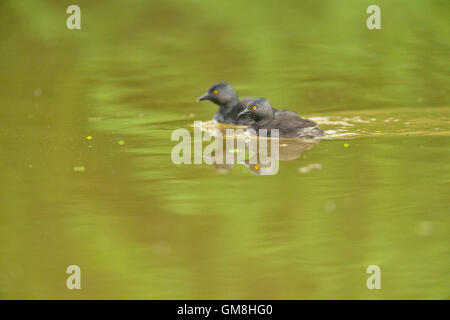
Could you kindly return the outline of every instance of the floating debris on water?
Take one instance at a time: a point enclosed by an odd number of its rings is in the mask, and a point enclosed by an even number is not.
[[[307,173],[313,170],[318,170],[322,169],[322,165],[320,164],[309,164],[309,165],[301,167],[298,169],[300,173]]]
[[[329,213],[333,212],[336,208],[336,204],[335,201],[331,200],[329,200],[325,202],[324,207],[325,211]]]
[[[120,144],[121,146],[125,144],[125,141],[123,140],[119,140],[118,142],[119,146]]]
[[[102,117],[89,117],[88,120],[90,122],[94,122],[102,120]]]
[[[346,142],[345,144],[344,142],[344,147],[347,148],[348,148],[350,144]]]
[[[74,172],[85,172],[85,167],[83,166],[76,166],[73,168]]]
[[[153,250],[156,255],[161,256],[168,256],[170,255],[172,250],[170,244],[166,241],[158,241],[153,243]]]
[[[36,97],[40,97],[42,94],[42,89],[40,88],[36,88],[33,93],[34,96]]]
[[[418,227],[418,231],[419,235],[423,237],[430,236],[432,232],[432,223],[429,221],[424,221],[420,223]]]
[[[94,138],[91,136],[87,136],[86,138],[87,140],[91,140]]]

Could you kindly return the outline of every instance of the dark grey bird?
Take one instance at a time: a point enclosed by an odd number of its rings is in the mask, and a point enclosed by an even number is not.
[[[272,107],[269,101],[264,98],[258,98],[249,102],[244,110],[238,114],[238,117],[251,118],[254,122],[249,128],[255,130],[257,135],[259,135],[259,129],[267,129],[267,136],[271,136],[271,129],[279,129],[279,138],[312,138],[317,137],[323,134],[323,131],[318,127],[316,123],[310,120],[302,118],[296,113],[288,110],[282,110],[278,111]]]
[[[213,118],[214,121],[237,125],[249,125],[254,121],[250,118],[246,117],[238,117],[238,114],[244,110],[246,106],[253,98],[244,98],[240,101],[237,94],[233,87],[228,82],[217,82],[210,87],[206,93],[198,98],[197,101],[209,100],[219,106],[219,108]]]

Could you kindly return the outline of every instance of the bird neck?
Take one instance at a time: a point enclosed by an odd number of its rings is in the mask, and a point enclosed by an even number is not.
[[[261,126],[263,126],[270,122],[273,118],[268,118],[270,119],[265,119],[258,121],[258,125]]]
[[[233,108],[239,104],[239,101],[237,97],[234,98],[228,102],[219,105],[219,112],[226,113],[227,113],[234,109]]]
[[[275,116],[274,112],[271,112],[270,115],[261,119],[260,119],[257,121],[259,126],[263,126],[272,121],[275,117]]]

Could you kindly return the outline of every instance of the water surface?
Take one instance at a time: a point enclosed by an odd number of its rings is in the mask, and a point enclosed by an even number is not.
[[[221,3],[198,1],[79,1],[82,12],[82,29],[70,31],[65,28],[65,7],[57,1],[23,2],[8,0],[0,4],[0,255],[0,298],[28,298],[273,299],[382,298],[449,298],[449,289],[449,90],[449,1],[376,1],[382,9],[382,31],[368,31],[365,25],[367,3],[363,1],[262,1],[254,2],[228,1]],[[240,163],[224,170],[210,165],[174,165],[170,159],[172,131],[180,127],[192,131],[193,121],[209,121],[217,108],[211,104],[194,102],[214,81],[229,80],[242,96],[266,96],[276,108],[288,108],[317,121],[327,133],[326,138],[289,160],[281,161],[277,175],[259,176]],[[82,271],[82,291],[69,291],[65,286],[67,265],[78,264]],[[382,290],[366,289],[366,267],[379,264],[382,271]]]

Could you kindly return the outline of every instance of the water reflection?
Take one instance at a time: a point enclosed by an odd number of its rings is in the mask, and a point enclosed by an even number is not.
[[[217,123],[206,123],[205,127],[200,126],[204,133],[203,137],[207,141],[213,141],[207,147],[203,149],[203,160],[214,168],[220,173],[228,173],[236,164],[245,166],[251,172],[258,175],[273,175],[278,173],[279,167],[279,161],[288,161],[300,158],[303,152],[310,149],[318,143],[319,139],[298,139],[275,138],[256,136],[251,135],[249,131],[245,130],[241,127],[236,127],[229,125],[224,125]]]
[[[79,1],[86,21],[79,33],[64,28],[64,9],[57,1],[0,1],[0,148],[0,298],[164,298],[205,299],[444,298],[448,298],[448,216],[449,146],[448,1],[384,1],[386,23],[381,31],[368,31],[364,24],[365,5],[359,0],[290,1],[286,3],[261,0],[256,5],[238,0],[220,1],[133,1],[133,6],[121,0]],[[269,98],[277,109],[289,109],[316,121],[329,135],[313,147],[280,140],[280,166],[278,174],[262,178],[252,172],[248,157],[233,165],[175,165],[171,160],[171,133],[178,128],[189,128],[194,119],[211,119],[216,108],[193,102],[206,85],[221,79],[231,82],[241,96],[258,94]],[[78,264],[86,276],[83,289],[76,293],[64,289],[65,271],[69,264]],[[376,263],[382,267],[384,286],[378,293],[366,288],[366,266]]]

